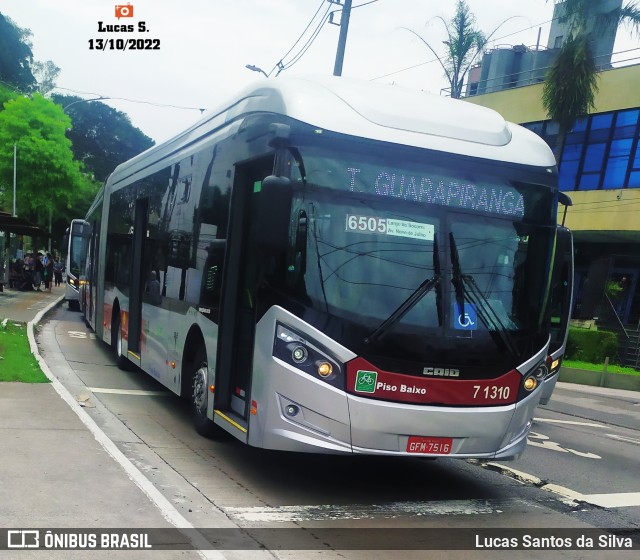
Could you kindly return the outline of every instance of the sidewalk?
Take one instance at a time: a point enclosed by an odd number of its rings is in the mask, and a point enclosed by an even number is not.
[[[0,547],[7,544],[8,534],[5,529],[39,528],[43,536],[48,528],[85,530],[113,528],[127,529],[132,532],[146,528],[166,529],[191,526],[183,519],[173,517],[151,500],[154,487],[148,488],[118,461],[118,450],[95,425],[37,354],[33,332],[33,323],[29,323],[30,345],[51,383],[46,384],[0,383],[0,447],[3,459],[0,464]],[[62,302],[63,294],[55,288],[53,293],[4,291],[0,295],[0,316],[21,321],[39,321],[46,311]],[[2,558],[95,558],[96,551],[2,550]],[[202,554],[191,550],[137,551],[136,558],[147,559],[199,558]],[[183,549],[190,548],[190,539],[174,531],[170,538]],[[107,557],[123,557],[128,552],[111,550],[102,552]]]
[[[37,313],[55,301],[64,296],[65,285],[53,287],[51,293],[44,291],[29,291],[25,292],[9,288],[6,285],[0,295],[0,320],[8,318],[14,321],[23,322],[28,322],[34,319]]]

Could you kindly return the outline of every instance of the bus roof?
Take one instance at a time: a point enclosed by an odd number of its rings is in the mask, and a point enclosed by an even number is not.
[[[527,129],[506,121],[495,111],[460,100],[437,96],[400,87],[339,77],[264,78],[246,88],[235,97],[209,113],[189,128],[163,143],[153,147],[118,167],[114,175],[127,168],[126,176],[180,150],[243,115],[260,112],[282,114],[325,130],[376,140],[500,161],[544,167],[555,167],[555,159],[550,149],[542,139]]]

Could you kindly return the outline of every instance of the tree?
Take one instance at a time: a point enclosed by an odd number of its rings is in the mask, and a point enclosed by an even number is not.
[[[66,129],[71,126],[71,121],[58,106],[36,93],[32,98],[18,97],[5,103],[5,109],[0,112],[0,183],[6,193],[13,180],[13,145],[17,143],[18,165],[17,213],[48,231],[50,213],[57,220],[67,223],[80,204],[85,212],[97,190],[97,185],[83,171],[79,162],[74,161],[70,141],[65,135]],[[3,204],[6,210],[9,206],[9,197],[5,195]]]
[[[32,66],[33,74],[37,82],[36,90],[44,96],[46,96],[56,87],[55,83],[60,73],[60,68],[55,65],[52,61],[43,62],[35,61]]]
[[[18,96],[15,90],[0,83],[0,111],[4,110],[4,104],[8,101]]]
[[[447,39],[442,43],[447,47],[444,56],[440,56],[428,41],[411,29],[404,28],[419,38],[436,57],[443,69],[449,85],[452,98],[460,98],[463,91],[464,80],[470,68],[484,51],[489,40],[503,24],[511,18],[504,21],[487,36],[476,27],[476,20],[465,0],[457,0],[456,11],[450,22],[439,16],[435,18],[441,21],[447,34]]]
[[[35,85],[35,79],[32,73],[31,66],[33,62],[33,56],[30,43],[31,31],[19,27],[9,18],[0,13],[0,81],[13,86],[22,91],[28,92],[32,90]]]
[[[612,22],[617,26],[623,23],[630,23],[636,31],[640,30],[640,12],[635,1],[605,13],[597,13],[598,3],[593,0],[556,0],[556,3],[563,3],[560,20],[567,25],[567,38],[545,78],[543,86],[542,101],[549,118],[558,124],[559,128],[555,150],[556,160],[559,164],[568,132],[572,129],[577,119],[585,115],[595,107],[595,95],[598,91],[596,62],[590,44],[593,34]]]
[[[127,115],[108,106],[98,101],[89,101],[78,97],[53,94],[52,100],[63,107],[71,119],[73,126],[68,132],[68,137],[72,143],[72,148],[76,159],[84,164],[87,170],[93,173],[96,179],[102,182],[115,168],[119,164],[131,158],[152,146],[154,142],[137,128],[132,125]]]

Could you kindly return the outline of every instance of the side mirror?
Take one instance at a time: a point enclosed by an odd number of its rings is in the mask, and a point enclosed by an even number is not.
[[[257,223],[257,242],[263,249],[271,252],[284,250],[288,242],[291,216],[292,194],[293,193],[291,181],[287,177],[269,176],[263,180],[260,190]]]

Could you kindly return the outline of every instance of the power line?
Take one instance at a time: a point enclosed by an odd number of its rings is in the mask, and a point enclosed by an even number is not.
[[[287,63],[283,60],[290,54],[293,49],[299,42],[312,25],[326,0],[323,1],[301,34],[293,45],[285,55],[281,57],[279,61],[269,73],[278,68],[278,74],[284,70],[290,68],[300,60],[309,49],[315,41],[321,30],[333,14],[343,12],[343,6],[333,10],[331,8],[331,1],[314,30],[309,38],[296,54]],[[377,2],[380,0],[371,0],[352,7],[351,10],[369,5]]]
[[[273,68],[269,73],[270,74],[283,63],[284,58],[286,58],[300,41],[310,27],[320,11],[324,5],[326,0],[322,0],[318,8],[307,25],[303,31],[293,44],[289,50],[282,56],[277,64]]]
[[[298,62],[309,49],[330,17],[330,12],[334,13],[341,10],[331,11],[331,6],[330,4],[310,37],[305,44],[292,59],[287,63],[282,63],[282,59],[280,62],[282,64],[278,73],[291,67]]]
[[[352,10],[358,8],[374,3],[380,1],[378,0],[370,0],[369,2],[365,2],[365,3],[354,6],[351,8]]]
[[[631,212],[637,213],[637,208],[626,209],[626,207],[640,204],[640,200],[630,202],[628,201],[609,201],[600,201],[601,204],[609,203],[605,206],[600,206],[571,210],[568,215],[580,213],[593,213],[626,212],[624,213]],[[603,189],[604,191],[609,190],[620,190],[618,189]],[[588,191],[581,191],[570,191],[573,192],[590,192]],[[597,192],[603,192],[602,190]]]
[[[438,58],[433,58],[435,59],[430,60],[397,70],[393,72],[370,79],[370,81],[374,81],[407,71],[421,66],[433,63],[438,61]],[[548,20],[511,33],[494,39],[492,42],[495,43],[495,42],[506,38],[540,26],[552,22],[555,18],[550,19],[552,20]]]
[[[181,106],[170,104],[160,103],[141,100],[127,98],[121,97],[109,96],[98,93],[92,92],[80,91],[57,86],[53,89],[67,91],[77,94],[90,95],[94,95],[112,100],[120,100],[134,103],[150,105],[160,107],[172,108],[184,110],[197,110],[201,112],[205,111],[206,108]]]

